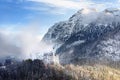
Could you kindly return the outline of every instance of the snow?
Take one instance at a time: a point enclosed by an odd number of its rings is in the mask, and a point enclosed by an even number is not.
[[[81,30],[86,30],[84,29],[88,28],[90,23],[97,23],[98,27],[100,25],[108,26],[107,25],[112,23],[113,22],[120,22],[120,17],[117,16],[120,16],[120,10],[118,9],[107,9],[101,12],[100,12],[95,9],[91,9],[87,8],[89,9],[82,9],[80,10],[76,13],[70,18],[68,18],[70,19],[66,21],[62,21],[58,23],[57,23],[51,27],[46,35],[43,39],[47,41],[54,42],[55,42],[61,39],[61,43],[63,40],[63,42],[67,40],[69,38],[72,33],[77,32]]]
[[[79,44],[85,43],[85,40],[79,40],[77,41],[76,41],[71,44],[72,46],[77,45],[81,45]]]
[[[0,68],[3,69],[7,68],[5,67],[7,66],[1,66]]]
[[[100,49],[101,49],[101,52],[105,54],[105,56],[115,61],[118,60],[120,60],[120,38],[119,34],[118,34],[113,37],[115,38],[110,38],[107,40],[102,41],[100,45],[96,46]]]
[[[51,27],[47,33],[44,37],[43,40],[47,40],[45,41],[54,43],[55,50],[57,50],[61,45],[64,45],[64,44],[71,36],[71,35],[81,31],[86,31],[87,33],[87,30],[92,32],[88,32],[91,33],[95,31],[100,31],[97,33],[102,33],[104,34],[102,35],[106,34],[102,32],[104,32],[104,30],[115,29],[117,24],[120,23],[120,10],[118,9],[105,9],[105,10],[100,12],[94,9],[82,9],[80,10],[69,18],[68,20],[57,23]],[[110,38],[106,40],[100,41],[100,44],[97,45],[97,49],[99,49],[101,54],[106,54],[103,56],[107,56],[106,57],[118,60],[120,60],[120,41],[119,34],[114,37],[116,38]],[[86,42],[86,40],[80,40],[79,38],[79,40],[72,43],[66,46],[68,48],[69,48],[73,46],[79,45]],[[91,23],[95,24],[95,26],[91,26],[90,27]],[[85,34],[79,34],[82,35],[86,37],[89,37],[84,35]],[[113,22],[115,22],[115,25],[112,25]],[[75,52],[72,50],[69,53]],[[63,56],[67,56],[68,58],[68,56],[64,54]],[[56,45],[60,45],[60,46],[57,46],[56,48]]]

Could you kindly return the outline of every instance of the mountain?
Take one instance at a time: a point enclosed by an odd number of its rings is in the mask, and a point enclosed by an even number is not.
[[[83,63],[87,62],[102,63],[120,62],[120,35],[120,10],[118,9],[106,9],[103,11],[98,11],[95,9],[81,9],[66,21],[64,21],[57,23],[50,28],[43,38],[43,42],[44,41],[49,44],[53,43],[56,50],[55,54],[59,55],[60,62],[63,64],[76,63]]]

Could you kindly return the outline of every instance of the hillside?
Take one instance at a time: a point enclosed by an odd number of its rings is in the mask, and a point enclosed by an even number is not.
[[[83,61],[92,61],[96,63],[100,62],[101,63],[109,64],[112,62],[118,62],[119,64],[120,58],[120,49],[119,51],[120,43],[120,36],[119,38],[120,32],[120,10],[118,9],[106,9],[103,11],[98,11],[95,9],[84,9],[80,10],[76,13],[66,21],[64,21],[57,23],[50,28],[44,37],[42,41],[44,41],[48,44],[54,44],[54,49],[56,54],[59,55],[60,63],[65,64],[76,63]]]
[[[82,66],[76,65],[67,65],[63,66],[58,64],[44,64],[41,60],[35,59],[37,60],[33,60],[29,59],[30,60],[26,60],[22,62],[11,64],[10,64],[5,67],[0,67],[0,80],[119,80],[120,78],[120,68],[118,69],[116,69],[114,68],[101,65],[91,65],[93,66],[87,65],[80,65]]]

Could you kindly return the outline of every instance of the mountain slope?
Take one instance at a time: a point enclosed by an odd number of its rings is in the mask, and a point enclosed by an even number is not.
[[[59,47],[57,47],[56,54],[58,54],[60,58],[60,62],[64,64],[71,63],[81,62],[82,61],[101,62],[105,63],[113,61],[120,61],[120,49],[119,51],[120,43],[120,36],[119,38],[120,30],[120,10],[118,9],[107,9],[101,12],[98,11],[94,9],[82,9],[73,15],[68,21],[64,21],[56,24],[51,28],[49,29],[48,33],[44,36],[43,40],[47,42],[55,43],[55,45],[62,45]]]

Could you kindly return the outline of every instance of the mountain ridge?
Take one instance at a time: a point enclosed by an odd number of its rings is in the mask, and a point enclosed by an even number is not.
[[[51,28],[49,30],[46,34],[43,39],[43,41],[55,43],[57,45],[62,45],[56,49],[56,54],[58,54],[60,59],[60,62],[65,64],[75,62],[75,56],[77,56],[77,57],[78,63],[80,60],[79,59],[83,58],[87,59],[88,58],[105,61],[103,60],[112,61],[120,61],[120,55],[119,46],[120,48],[119,42],[120,36],[119,38],[120,30],[120,15],[119,17],[120,10],[118,9],[105,9],[105,10],[101,12],[97,11],[94,9],[93,8],[91,12],[91,9],[82,9],[76,13],[71,17],[70,17],[68,21],[64,21],[56,24]],[[115,43],[116,42],[118,43]]]

